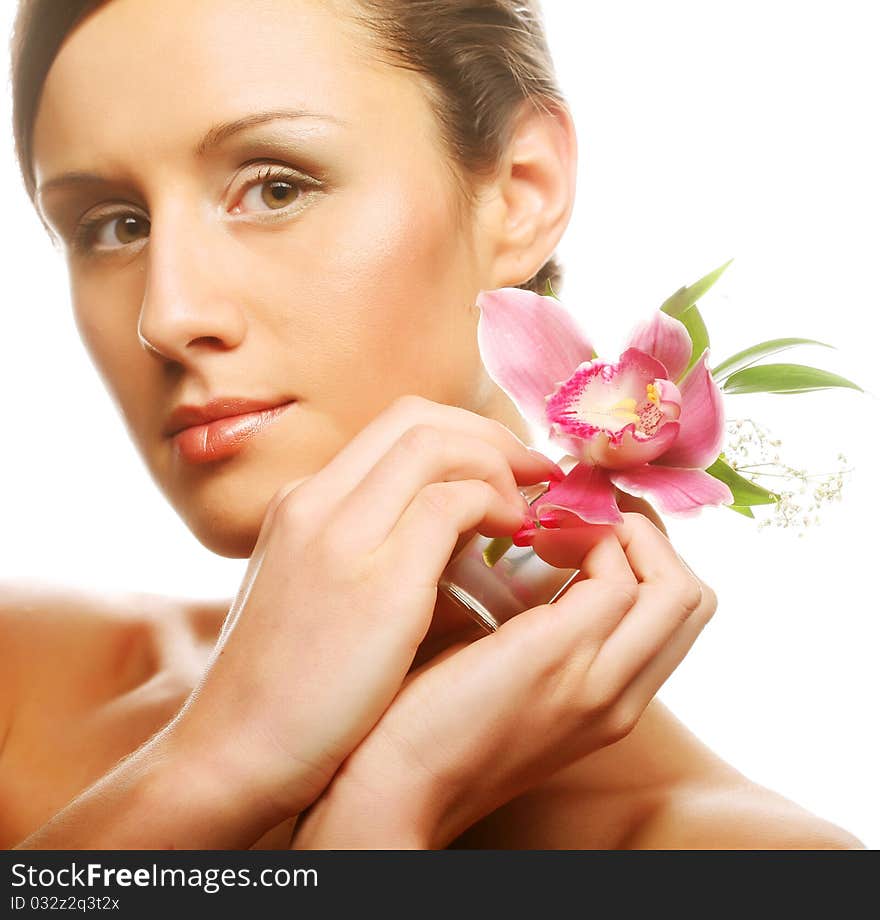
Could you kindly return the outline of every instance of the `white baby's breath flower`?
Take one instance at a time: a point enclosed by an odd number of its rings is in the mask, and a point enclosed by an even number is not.
[[[844,476],[852,470],[846,468],[847,458],[842,452],[836,455],[841,468],[833,472],[824,474],[812,474],[783,462],[777,449],[782,445],[781,439],[771,437],[768,429],[751,419],[747,418],[727,421],[728,441],[724,450],[724,457],[730,466],[740,475],[773,492],[779,499],[770,506],[755,506],[755,510],[765,507],[772,508],[772,514],[759,520],[758,529],[764,529],[771,526],[801,529],[799,536],[803,536],[803,529],[820,523],[817,511],[825,502],[841,501]]]

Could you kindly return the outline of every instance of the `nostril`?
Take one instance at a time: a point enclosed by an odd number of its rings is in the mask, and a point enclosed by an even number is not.
[[[212,346],[219,346],[225,348],[227,347],[221,338],[214,336],[201,336],[192,340],[189,344],[189,346],[200,344],[204,344]]]

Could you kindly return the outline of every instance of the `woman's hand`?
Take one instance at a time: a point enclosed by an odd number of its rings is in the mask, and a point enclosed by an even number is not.
[[[641,513],[624,513],[624,523],[540,531],[534,549],[550,563],[582,570],[558,601],[527,610],[476,642],[451,647],[413,672],[378,724],[345,763],[324,795],[299,819],[292,844],[297,848],[394,847],[443,847],[482,817],[572,762],[627,735],[661,685],[676,668],[716,609],[716,595],[683,564],[665,535]]]
[[[477,532],[489,536],[511,535],[521,526],[527,506],[517,486],[548,480],[555,464],[528,448],[502,424],[465,410],[406,395],[374,419],[319,472],[279,489],[268,508],[243,583],[232,605],[206,673],[169,729],[173,750],[183,751],[234,779],[235,789],[248,789],[254,808],[265,810],[267,828],[307,807],[324,788],[342,761],[366,735],[399,690],[432,620],[440,577],[455,549]]]

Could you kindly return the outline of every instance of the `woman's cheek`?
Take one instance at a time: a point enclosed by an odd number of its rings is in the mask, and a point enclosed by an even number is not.
[[[455,275],[450,269],[451,227],[445,213],[432,202],[424,207],[407,200],[403,189],[393,194],[378,194],[340,215],[333,247],[322,255],[323,270],[316,271],[314,296],[327,310],[321,325],[325,339],[324,353],[343,360],[357,359],[358,365],[380,370],[386,379],[401,375],[411,378],[413,369],[423,370],[426,363],[426,341],[431,343],[427,354],[433,359],[437,336],[432,333],[445,325],[444,310],[449,311],[448,278]],[[327,327],[327,316],[332,317],[333,329]]]

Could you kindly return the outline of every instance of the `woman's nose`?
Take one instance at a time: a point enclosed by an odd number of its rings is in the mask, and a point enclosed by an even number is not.
[[[218,233],[218,227],[210,228],[195,219],[162,224],[154,220],[149,238],[146,286],[138,323],[138,337],[144,347],[153,354],[182,363],[192,360],[203,349],[224,350],[236,347],[245,336],[246,319],[241,305],[230,292],[220,239],[212,242],[212,236]]]

